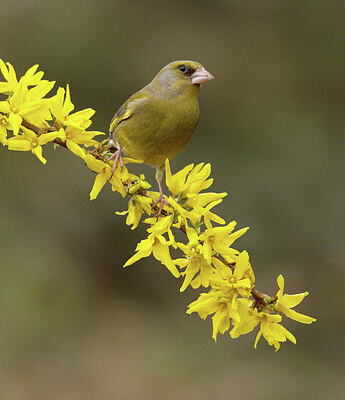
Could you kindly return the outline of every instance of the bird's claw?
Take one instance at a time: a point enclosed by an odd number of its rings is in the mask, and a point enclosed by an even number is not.
[[[162,213],[163,206],[164,204],[168,206],[169,207],[171,207],[170,203],[165,199],[163,194],[161,193],[159,197],[155,202],[152,207],[153,208],[155,208],[158,203],[160,203],[159,209],[157,215],[156,214],[157,219],[159,218]]]
[[[113,176],[116,169],[117,163],[120,162],[120,165],[122,169],[124,165],[122,158],[122,147],[119,147],[115,152],[107,161],[110,161],[114,159],[114,164],[112,170],[111,175],[109,179],[111,179]]]

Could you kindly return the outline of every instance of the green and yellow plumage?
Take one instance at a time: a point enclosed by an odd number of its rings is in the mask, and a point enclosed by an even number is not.
[[[118,149],[111,158],[115,158],[113,173],[119,159],[121,163],[121,153],[122,149],[131,157],[157,167],[156,177],[159,187],[160,195],[154,206],[160,202],[160,206],[157,216],[161,214],[163,203],[168,204],[164,197],[161,184],[166,159],[172,160],[183,150],[191,137],[199,121],[198,93],[202,84],[214,78],[202,65],[196,62],[184,60],[172,62],[163,68],[148,85],[133,95],[119,108],[111,122],[110,127],[111,140],[115,142]]]
[[[118,145],[122,147],[128,156],[141,160],[145,163],[160,167],[164,165],[166,158],[171,160],[179,154],[187,144],[199,121],[198,93],[200,89],[200,84],[192,84],[192,76],[198,71],[206,72],[207,80],[214,78],[199,63],[190,61],[176,61],[165,66],[148,85],[130,97],[120,108],[116,113],[110,125],[110,131]],[[186,68],[186,73],[180,70],[181,65]]]

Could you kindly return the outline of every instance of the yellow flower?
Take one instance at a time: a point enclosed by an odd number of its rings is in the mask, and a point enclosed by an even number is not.
[[[50,117],[48,113],[47,115],[48,107],[47,99],[42,99],[38,97],[37,99],[30,99],[29,93],[30,91],[25,83],[25,81],[21,79],[18,86],[12,96],[9,97],[7,101],[0,101],[0,112],[4,114],[8,114],[8,118],[12,128],[14,135],[18,135],[23,118],[41,128],[47,126],[46,120]],[[49,85],[55,85],[52,81]]]
[[[197,193],[199,194],[192,193],[188,193],[187,195],[187,199],[186,204],[190,207],[204,207],[208,204],[224,198],[228,194],[226,193],[216,193],[208,192],[206,193]]]
[[[280,342],[285,342],[288,338],[292,343],[296,344],[296,339],[286,328],[279,324],[282,318],[278,315],[270,315],[263,312],[259,312],[258,317],[261,321],[260,331],[258,333],[256,337],[254,347],[257,348],[258,342],[262,335],[267,341],[269,345],[274,346],[276,351],[280,349]]]
[[[211,186],[213,182],[213,179],[207,179],[211,172],[211,166],[209,163],[205,164],[201,163],[194,167],[187,177],[185,185],[184,194],[185,196],[188,193],[192,193],[196,194],[205,189]]]
[[[92,122],[90,118],[94,115],[95,111],[93,109],[89,108],[70,114],[73,110],[74,106],[71,100],[69,85],[66,86],[66,93],[63,88],[59,88],[56,95],[50,99],[50,109],[52,116],[55,120],[58,127],[67,126],[78,129],[82,131],[86,129],[90,126]]]
[[[234,303],[238,295],[245,297],[249,297],[251,293],[252,285],[250,279],[246,277],[246,273],[249,268],[251,269],[249,261],[249,257],[248,252],[244,251],[236,257],[236,264],[233,270],[231,268],[227,267],[224,268],[224,263],[220,260],[212,256],[212,261],[216,268],[219,274],[214,276],[211,280],[211,286],[219,290],[223,293],[228,296],[231,294]]]
[[[223,201],[221,199],[212,202],[207,205],[206,208],[196,205],[194,206],[194,210],[198,215],[198,219],[199,221],[202,216],[204,218],[204,222],[207,228],[212,228],[211,222],[209,221],[213,221],[219,224],[225,224],[225,221],[220,217],[214,213],[213,213],[209,210]],[[196,220],[194,223],[193,219],[191,219],[191,222],[195,224]]]
[[[124,215],[128,214],[126,220],[126,225],[132,225],[132,230],[134,230],[138,225],[140,221],[143,211],[150,215],[151,214],[151,210],[152,198],[136,194],[129,200],[128,210],[123,212],[116,212],[117,215]]]
[[[106,162],[97,159],[89,153],[85,153],[84,157],[83,159],[88,167],[93,171],[97,173],[97,175],[90,194],[90,200],[94,200],[98,195],[108,180],[111,185],[112,190],[120,193],[122,197],[125,197],[127,193],[124,183],[138,179],[137,175],[130,174],[125,166],[121,167],[119,163],[114,173],[112,173],[112,167]],[[125,162],[125,158],[122,160]]]
[[[56,95],[50,98],[50,103],[49,107],[53,118],[55,118],[57,125],[64,125],[65,120],[68,118],[69,114],[73,111],[74,107],[73,103],[71,101],[69,86],[68,84],[65,92],[64,88],[59,87],[57,91]]]
[[[251,290],[251,281],[245,275],[250,267],[248,254],[244,251],[237,257],[236,266],[233,271],[220,260],[212,256],[212,262],[217,269],[217,273],[214,273],[210,276],[209,281],[212,288],[208,294],[201,294],[198,300],[189,305],[188,313],[194,312],[198,312],[200,317],[203,318],[210,314],[215,313],[212,318],[213,326],[213,338],[216,342],[217,333],[223,333],[230,328],[230,318],[235,326],[239,327],[252,322],[249,318],[249,306],[252,302],[246,298],[250,296]],[[255,321],[251,325],[251,331],[259,323]],[[245,298],[238,298],[238,295],[245,297]]]
[[[68,149],[79,157],[85,160],[85,155],[86,153],[84,149],[79,146],[80,143],[88,147],[89,146],[93,145],[97,147],[99,144],[98,142],[92,139],[95,135],[103,134],[105,133],[94,131],[87,132],[82,129],[69,126],[68,127],[59,129],[58,138],[65,142]]]
[[[219,300],[219,308],[212,318],[213,330],[212,337],[216,343],[218,333],[224,334],[230,327],[230,319],[237,321],[238,317],[237,308],[235,304],[227,298],[223,298]]]
[[[195,289],[201,286],[208,287],[210,278],[215,270],[212,267],[203,256],[203,250],[202,245],[199,241],[199,236],[196,229],[190,227],[185,220],[183,224],[189,241],[187,245],[183,243],[177,243],[177,247],[185,253],[186,258],[175,259],[174,262],[181,268],[185,268],[185,271],[180,274],[186,277],[179,291],[182,292],[190,285]]]
[[[17,81],[16,73],[12,65],[8,62],[5,64],[3,60],[0,59],[0,70],[2,74],[7,82],[0,82],[0,93],[3,93],[7,95],[12,95],[17,88],[19,84],[18,79]],[[35,65],[29,69],[22,78],[29,86],[34,86],[38,84],[41,80],[44,74],[42,71],[36,72],[39,65]]]
[[[36,72],[38,65],[32,66],[18,82],[14,69],[10,63],[5,64],[1,59],[0,64],[0,69],[7,82],[0,82],[0,92],[9,95],[7,101],[0,101],[0,112],[7,114],[13,131],[14,135],[18,134],[23,117],[29,122],[41,128],[47,127],[47,121],[50,117],[48,105],[48,100],[43,98],[52,88],[55,83],[46,80],[42,80],[43,72]]]
[[[193,312],[197,312],[201,319],[206,319],[207,316],[216,312],[219,308],[219,293],[216,291],[211,291],[208,293],[201,293],[198,299],[188,305],[187,315]]]
[[[19,132],[19,131],[22,121],[22,117],[12,112],[11,111],[10,105],[8,101],[0,101],[0,113],[2,113],[6,119],[7,125],[6,129],[13,130],[13,132],[16,136]]]
[[[123,212],[116,212],[117,215],[124,215],[128,214],[126,220],[126,225],[132,225],[132,230],[136,228],[140,221],[142,215],[144,211],[150,216],[152,212],[151,207],[153,201],[151,197],[145,195],[147,189],[152,186],[145,180],[145,175],[140,175],[140,178],[134,177],[132,178],[132,182],[128,184],[127,191],[132,196],[128,204],[128,210]],[[129,179],[129,174],[127,178],[122,178],[123,181]],[[116,171],[116,176],[118,177],[118,172],[120,171]]]
[[[165,239],[163,235],[157,234],[158,235],[151,233],[148,238],[143,240],[138,244],[136,249],[137,253],[130,258],[124,265],[124,268],[134,263],[142,258],[147,257],[152,253],[155,258],[168,268],[174,277],[179,278],[180,274],[171,258],[169,250],[169,242]]]
[[[169,204],[181,215],[185,218],[188,218],[191,222],[193,226],[200,226],[202,217],[204,220],[205,224],[207,228],[212,228],[210,220],[220,224],[224,224],[225,222],[222,218],[209,210],[219,204],[222,200],[211,201],[205,208],[199,204],[206,204],[202,200],[198,205],[196,200],[194,208],[193,207],[190,211],[187,201],[183,206],[170,196],[168,199]],[[208,199],[210,199],[215,196],[209,196]],[[215,195],[217,194],[210,193],[210,195]],[[209,193],[205,193],[206,196]]]
[[[171,212],[171,207],[175,210],[176,210],[177,214],[181,215],[182,216],[186,219],[188,218],[189,219],[192,221],[199,221],[201,217],[195,210],[188,211],[177,202],[173,197],[169,196],[168,201],[170,205],[169,209],[170,209]]]
[[[57,136],[57,132],[52,132],[43,134],[38,136],[33,132],[25,128],[22,128],[24,134],[13,137],[8,140],[8,146],[9,150],[24,151],[30,151],[38,157],[40,161],[44,164],[46,163],[46,159],[42,155],[42,148],[41,146],[49,142],[52,142]]]
[[[182,258],[174,260],[175,264],[179,265],[180,268],[185,268],[185,271],[180,274],[186,277],[185,278],[183,284],[180,289],[180,292],[182,292],[187,288],[190,283],[193,289],[199,288],[201,285],[205,287],[209,286],[210,279],[214,272],[214,270],[210,264],[205,259],[202,254],[202,246],[200,245],[190,251],[190,255],[186,258]]]
[[[150,233],[163,235],[163,234],[167,233],[169,238],[169,244],[173,246],[173,248],[181,248],[181,246],[186,246],[182,243],[176,242],[174,234],[172,232],[172,227],[179,229],[183,226],[188,228],[187,223],[183,216],[179,215],[177,216],[173,214],[168,214],[165,216],[161,217],[157,220],[156,216],[145,219],[144,223],[151,224],[151,227],[146,230]],[[153,192],[148,192],[151,193]]]
[[[166,184],[173,196],[177,196],[179,193],[183,191],[183,187],[185,183],[186,177],[193,167],[193,164],[188,165],[174,175],[171,174],[170,164],[169,163],[168,159],[167,159],[165,164],[166,176]]]
[[[0,59],[0,70],[3,76],[7,82],[0,82],[0,93],[3,93],[8,95],[15,90],[18,85],[18,82],[15,71],[12,65],[8,62],[7,61],[6,65],[2,59]]]
[[[204,221],[207,227],[212,228],[211,220],[221,224],[226,222],[214,213],[210,212],[210,209],[216,205],[220,201],[211,202],[206,208],[196,207],[195,209],[187,210],[182,206],[173,198],[171,196],[168,198],[168,202],[175,211],[175,215],[178,215],[180,222],[186,221],[182,224],[187,226],[187,219],[189,219],[191,223],[194,228],[199,228],[202,224],[202,216],[204,219]],[[203,240],[204,236],[200,236],[200,240]],[[210,263],[209,257],[207,260]]]
[[[170,164],[168,158],[165,163],[166,171],[166,183],[169,189],[173,196],[179,195],[181,199],[182,198],[187,198],[188,193],[191,194],[198,194],[202,190],[207,188],[212,185],[214,179],[207,179],[211,171],[211,166],[208,164],[201,163],[195,166],[191,164],[187,166],[183,169],[174,175],[171,174]]]
[[[65,142],[68,149],[80,158],[85,159],[86,152],[73,140],[73,135],[71,135],[71,132],[66,132],[63,127],[58,132],[58,138]]]
[[[264,311],[259,311],[256,309],[252,309],[248,307],[238,307],[238,311],[240,316],[240,322],[235,324],[234,328],[231,330],[230,334],[232,338],[236,338],[242,335],[251,332],[260,322],[260,329],[255,340],[254,347],[257,348],[258,341],[263,334],[269,345],[273,345],[277,351],[280,347],[280,342],[284,342],[288,339],[295,344],[297,339],[285,328],[280,324],[282,317],[279,315],[271,315]]]
[[[243,228],[231,234],[237,223],[233,221],[227,225],[223,227],[208,228],[200,235],[200,239],[203,243],[203,250],[204,256],[209,263],[211,263],[211,257],[215,252],[223,255],[232,257],[238,254],[237,250],[230,248],[233,242],[245,233],[249,228]]]
[[[97,173],[96,179],[95,179],[93,187],[90,193],[90,200],[96,199],[98,195],[107,181],[108,179],[111,184],[112,189],[118,191],[123,197],[127,195],[126,190],[116,170],[114,174],[112,174],[112,167],[108,166],[110,165],[98,159],[88,153],[84,155],[84,160],[87,166],[93,171]],[[128,174],[127,167],[122,167],[121,177],[125,178]]]
[[[279,289],[277,293],[277,300],[275,306],[275,310],[284,314],[289,318],[305,324],[309,324],[317,320],[316,319],[302,314],[290,309],[301,303],[300,302],[308,295],[308,292],[297,294],[291,295],[283,294],[284,288],[284,279],[282,275],[278,275],[277,282]]]
[[[147,233],[152,233],[158,235],[162,235],[165,233],[167,233],[172,235],[171,231],[171,227],[174,222],[174,215],[170,214],[161,218],[157,221],[157,217],[149,218],[148,218],[143,222],[151,224],[151,227],[147,229]]]
[[[129,172],[126,166],[121,167],[119,163],[118,164],[114,173],[109,181],[112,186],[112,191],[116,191],[120,193],[123,197],[127,194],[127,190],[126,188],[128,184],[137,180],[139,178],[135,175],[130,173]],[[109,166],[112,172],[113,165]],[[123,158],[123,162],[126,163],[125,158]]]
[[[237,303],[233,304],[232,299],[227,297],[223,297],[219,291],[211,291],[208,293],[202,293],[197,300],[188,305],[187,313],[197,312],[202,319],[205,319],[209,314],[214,314],[212,318],[213,328],[213,333],[212,337],[216,342],[218,333],[224,334],[230,327],[230,319],[232,319],[233,323],[239,323],[239,315],[237,311]]]

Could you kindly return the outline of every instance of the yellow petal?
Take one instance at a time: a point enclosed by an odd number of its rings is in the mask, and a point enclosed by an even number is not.
[[[90,193],[90,200],[95,200],[102,189],[105,184],[107,180],[105,175],[103,171],[97,175],[92,189]]]
[[[311,324],[311,323],[316,321],[316,319],[300,313],[299,313],[294,310],[286,309],[281,311],[282,312],[289,318],[297,321],[298,322],[306,324]]]
[[[58,132],[49,132],[44,134],[43,134],[39,136],[38,141],[40,145],[43,145],[48,143],[49,142],[53,142],[51,141],[55,140],[58,135]]]
[[[35,147],[31,150],[33,154],[35,154],[40,161],[44,164],[46,164],[47,160],[42,156],[42,147],[40,146],[36,146],[38,147]]]
[[[128,210],[120,212],[116,211],[115,214],[118,215],[123,216],[127,214],[128,214]]]
[[[4,61],[0,58],[0,70],[3,76],[7,81],[8,79],[8,70]]]
[[[172,260],[170,256],[169,250],[168,246],[164,245],[160,242],[156,241],[154,245],[153,246],[153,253],[154,257],[167,267],[174,277],[179,278],[180,274]]]
[[[90,154],[86,154],[84,158],[84,160],[87,166],[93,171],[99,173],[107,166],[107,164],[100,160],[98,160],[93,156]]]
[[[291,341],[292,343],[296,344],[296,339],[292,333],[287,330],[284,326],[280,325],[278,325],[287,339]]]
[[[285,284],[283,275],[280,274],[277,278],[277,282],[279,289],[277,293],[278,298],[279,298],[283,295],[284,289],[284,284]]]
[[[0,101],[0,112],[6,114],[10,113],[10,106],[8,102],[6,101]]]
[[[66,144],[69,150],[75,154],[82,159],[85,159],[85,155],[86,155],[84,150],[77,144],[71,140],[66,140]]]
[[[210,294],[201,294],[197,300],[189,304],[188,307],[187,313],[190,314],[193,312],[197,312],[206,315],[211,314],[215,312],[219,309],[219,305],[218,298],[212,293],[208,293]]]
[[[148,229],[146,230],[150,233],[163,234],[168,231],[172,224],[174,219],[174,215],[169,215],[162,218],[157,222],[157,221]]]
[[[254,347],[256,349],[257,349],[257,345],[262,335],[262,331],[260,330],[257,335],[255,340]]]
[[[165,163],[166,173],[166,184],[170,191],[173,195],[174,196],[178,195],[183,189],[183,185],[185,184],[186,177],[193,167],[193,164],[188,165],[185,167],[180,171],[174,175],[171,174],[170,164],[168,158]]]
[[[1,143],[5,146],[7,143],[7,130],[1,123],[0,126],[0,143]]]
[[[130,265],[131,265],[136,262],[142,258],[148,257],[151,253],[151,249],[146,249],[148,250],[140,251],[139,251],[135,254],[128,260],[127,261],[123,266],[124,268]]]
[[[9,123],[11,124],[13,132],[14,135],[18,135],[19,131],[22,121],[22,117],[18,114],[10,113],[8,117]]]
[[[71,111],[73,111],[74,107],[73,102],[72,104],[71,99],[69,86],[67,83],[66,90],[66,94],[64,103],[62,108],[61,113],[64,116],[68,116]]]
[[[30,101],[35,100],[41,99],[47,95],[51,90],[55,84],[55,82],[53,81],[43,80],[38,82],[38,84],[34,87],[30,89],[27,96]]]
[[[301,293],[292,295],[285,294],[280,298],[278,302],[280,302],[285,306],[289,308],[293,308],[294,307],[303,301],[303,299],[310,293],[306,292],[303,292],[305,293]]]
[[[19,107],[23,104],[25,96],[28,90],[27,85],[26,85],[24,80],[22,79],[20,79],[19,83],[14,92],[14,93],[10,99],[10,103],[17,108],[21,108]]]
[[[240,279],[241,279],[248,268],[250,264],[249,263],[249,256],[247,251],[242,251],[238,256],[236,261],[235,274],[239,280]]]
[[[212,336],[215,342],[217,341],[217,334],[219,333],[224,334],[224,332],[230,328],[230,321],[228,312],[227,308],[225,308],[221,310],[218,310],[212,318],[213,326],[213,332]]]
[[[259,319],[254,316],[249,316],[248,318],[243,320],[241,317],[240,323],[233,328],[230,333],[230,334],[232,338],[236,338],[240,336],[248,333],[252,331],[258,324],[260,322]]]
[[[9,150],[20,151],[30,151],[32,147],[31,148],[31,143],[23,137],[21,136],[16,136],[18,137],[14,137],[8,140],[8,148]]]
[[[185,278],[183,283],[180,289],[180,292],[183,292],[189,285],[198,271],[199,271],[199,268],[190,264],[188,265],[187,266],[185,273],[184,271]],[[178,260],[174,260],[175,264],[180,265]],[[183,259],[182,259],[183,261],[185,260]]]
[[[134,230],[138,225],[140,221],[142,213],[142,209],[132,198],[129,202],[128,209],[128,215],[126,219],[126,224],[128,225],[132,225],[131,229]]]

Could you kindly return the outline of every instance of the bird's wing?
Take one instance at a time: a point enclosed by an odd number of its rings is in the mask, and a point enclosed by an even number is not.
[[[110,124],[110,134],[113,134],[116,128],[121,122],[130,118],[138,109],[144,103],[148,100],[148,96],[145,90],[141,90],[133,95],[118,109],[113,118]]]

